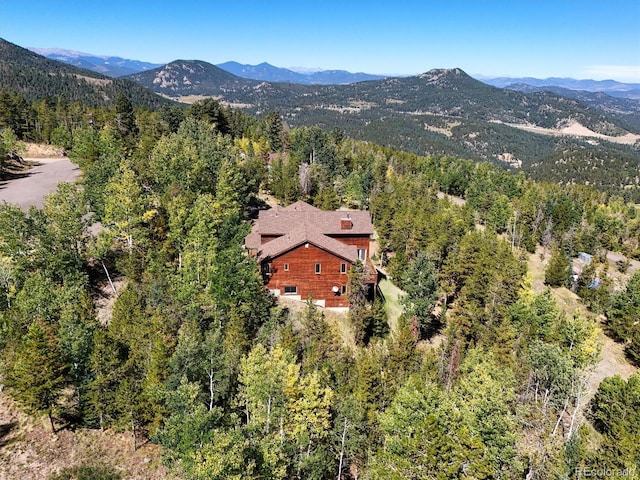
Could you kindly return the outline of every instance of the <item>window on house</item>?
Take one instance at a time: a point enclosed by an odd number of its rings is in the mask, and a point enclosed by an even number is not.
[[[316,274],[320,274],[321,272],[321,265],[320,263],[316,263],[315,266],[315,272]]]
[[[266,263],[265,265],[264,263],[264,273],[267,274],[271,274],[271,265],[270,263]]]
[[[285,286],[284,289],[284,293],[287,294],[297,294],[297,286]]]
[[[346,274],[347,270],[347,266],[346,263],[341,263],[340,269],[340,273],[342,274]]]
[[[366,259],[366,249],[357,249],[357,251],[358,259],[364,262]]]
[[[346,285],[342,285],[341,287],[341,291],[343,295],[347,293],[347,287]]]
[[[283,266],[283,270],[285,271],[289,271],[289,264],[287,263],[286,262]]]

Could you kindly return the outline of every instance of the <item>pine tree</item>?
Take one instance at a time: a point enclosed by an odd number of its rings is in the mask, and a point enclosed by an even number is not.
[[[139,131],[136,123],[135,116],[131,102],[124,93],[120,93],[116,100],[116,118],[115,116],[116,128],[120,138],[127,149],[131,149],[135,144]]]
[[[640,316],[640,273],[635,273],[628,282],[626,288],[615,296],[612,306],[607,313],[610,330],[618,340],[626,342],[626,353],[635,365],[640,365],[640,329],[637,324],[637,320]]]
[[[353,326],[355,340],[356,344],[363,342],[366,336],[366,328],[368,312],[367,313],[366,287],[364,283],[365,273],[364,266],[362,262],[358,260],[352,266],[348,275],[348,283],[349,317]]]
[[[432,315],[432,310],[437,299],[438,285],[439,280],[433,264],[424,252],[419,252],[412,264],[411,264],[402,277],[402,285],[407,294],[406,296],[402,298],[402,303],[405,307],[407,313],[410,317],[414,315],[428,336],[433,335],[439,326],[439,320]]]
[[[36,319],[31,325],[22,345],[18,350],[10,370],[7,383],[14,393],[16,398],[25,408],[30,413],[45,412],[48,416],[52,430],[55,434],[53,414],[58,404],[58,399],[65,382],[65,366],[58,346],[58,342],[50,326],[40,319]]]
[[[550,260],[545,270],[545,284],[556,287],[565,285],[565,284],[569,278],[570,270],[570,265],[569,260],[565,252],[560,248],[556,248],[553,252]]]

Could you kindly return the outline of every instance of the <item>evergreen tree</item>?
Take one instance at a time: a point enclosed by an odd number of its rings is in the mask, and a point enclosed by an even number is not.
[[[365,278],[365,268],[363,263],[359,259],[351,266],[348,277],[349,318],[354,330],[354,336],[356,345],[366,340],[366,333],[368,312],[367,303],[367,293],[366,286],[364,282]]]
[[[219,102],[212,98],[207,98],[207,99],[196,102],[191,105],[188,112],[192,117],[210,124],[221,134],[230,134],[230,129],[227,117],[227,113],[220,104]]]
[[[602,434],[603,440],[597,451],[589,459],[589,466],[595,471],[631,472],[632,479],[637,474],[638,462],[640,458],[640,394],[640,374],[635,373],[626,381],[619,376],[605,378],[601,383],[591,403],[588,415],[593,421],[595,429]],[[625,474],[619,477],[624,478]]]
[[[545,270],[545,284],[555,287],[562,286],[566,284],[569,278],[570,272],[570,265],[568,257],[562,248],[556,248],[553,252],[550,260]]]
[[[264,117],[263,122],[266,135],[272,152],[276,152],[281,151],[284,145],[283,136],[284,138],[284,129],[281,115],[275,111],[271,111]]]
[[[419,252],[417,256],[403,275],[401,279],[401,284],[407,295],[402,298],[402,303],[405,307],[406,312],[409,317],[415,317],[429,337],[435,333],[439,325],[438,319],[432,315],[432,310],[437,299],[438,285],[439,280],[433,264],[424,252]]]
[[[136,122],[134,111],[130,100],[124,93],[120,93],[116,100],[115,108],[116,112],[115,119],[116,128],[119,137],[122,141],[126,149],[131,150],[136,143],[139,132]]]
[[[625,350],[629,357],[636,365],[640,365],[640,329],[637,322],[640,317],[640,272],[636,272],[629,280],[624,290],[620,292],[614,297],[611,308],[607,312],[609,327],[615,338],[626,343]]]
[[[31,413],[45,412],[49,419],[52,432],[56,433],[53,416],[55,410],[58,406],[58,399],[65,382],[65,367],[57,340],[53,333],[52,328],[40,319],[36,319],[30,326],[22,344],[17,350],[9,371],[8,382],[17,400]]]
[[[380,422],[384,440],[383,446],[375,450],[369,465],[369,477],[396,480],[411,478],[431,478],[446,479],[469,478],[489,478],[492,473],[491,463],[483,457],[486,447],[473,428],[470,418],[462,411],[433,383],[421,384],[413,379],[400,389],[389,408],[382,414]]]

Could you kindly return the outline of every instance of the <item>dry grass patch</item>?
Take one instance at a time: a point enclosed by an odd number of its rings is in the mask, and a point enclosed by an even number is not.
[[[52,145],[44,144],[28,143],[24,143],[25,148],[23,153],[25,158],[43,158],[60,157],[62,154],[62,149],[58,147]]]
[[[624,346],[618,343],[603,333],[605,329],[603,324],[604,316],[596,317],[583,305],[579,296],[565,287],[551,288],[552,294],[558,305],[559,309],[567,315],[579,314],[593,319],[601,330],[598,341],[601,345],[600,359],[594,367],[588,381],[588,398],[596,392],[601,381],[607,377],[618,375],[626,379],[638,370],[627,361],[624,352]],[[543,247],[538,247],[535,253],[530,255],[528,261],[528,270],[532,289],[537,293],[543,292],[547,287],[544,283],[544,272],[550,257],[549,253],[542,259]]]
[[[134,452],[130,434],[79,428],[73,431],[65,429],[53,434],[45,418],[33,418],[23,413],[20,409],[4,392],[0,392],[0,479],[45,480],[67,468],[84,466],[107,467],[121,473],[123,479],[152,480],[176,480],[161,464],[160,447],[151,443],[147,443]]]
[[[355,337],[352,325],[348,317],[348,312],[344,312],[332,310],[317,306],[318,311],[324,315],[325,319],[334,331],[345,347],[355,350]],[[301,315],[304,311],[306,307],[306,302],[292,299],[284,296],[277,297],[278,304],[287,308],[296,315]]]

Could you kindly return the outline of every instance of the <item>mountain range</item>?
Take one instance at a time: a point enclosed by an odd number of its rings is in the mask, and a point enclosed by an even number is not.
[[[179,60],[158,68],[125,77],[162,95],[185,102],[209,96],[258,116],[272,110],[279,111],[289,126],[317,125],[327,129],[338,127],[349,136],[420,154],[451,155],[480,160],[488,160],[512,169],[522,169],[537,178],[553,178],[557,181],[587,183],[602,189],[615,185],[615,189],[635,189],[639,182],[637,173],[640,162],[640,102],[597,93],[572,91],[566,96],[541,89],[529,92],[493,87],[473,78],[460,69],[434,69],[417,76],[388,78],[345,85],[306,85],[264,82],[241,78],[207,62]]]
[[[512,169],[521,169],[534,178],[586,184],[640,198],[638,171],[640,166],[640,102],[599,93],[567,91],[560,89],[550,93],[546,88],[513,84],[508,88],[498,88],[476,80],[460,69],[435,69],[412,77],[394,77],[342,85],[308,85],[265,81],[242,78],[204,61],[180,60],[118,79],[114,79],[45,58],[7,42],[0,42],[0,88],[17,90],[30,99],[45,96],[65,96],[70,88],[83,90],[91,102],[103,104],[114,95],[113,89],[117,87],[138,98],[135,103],[161,105],[168,97],[184,103],[212,96],[222,103],[259,116],[270,111],[278,111],[290,127],[315,125],[326,129],[339,128],[351,137],[421,154],[457,156],[477,160],[488,160]],[[37,82],[24,82],[28,78],[36,78]]]
[[[243,78],[271,82],[279,82],[312,85],[332,85],[349,84],[363,81],[378,80],[389,77],[389,75],[377,75],[365,73],[353,73],[343,70],[308,70],[290,69],[274,66],[265,62],[255,65],[243,64],[233,61],[229,61],[216,66],[230,73]],[[521,86],[525,85],[537,91],[544,90],[557,92],[561,89],[577,91],[596,92],[604,92],[610,96],[640,100],[640,84],[630,84],[613,81],[578,80],[570,78],[552,78],[540,79],[529,77],[518,78],[506,77],[491,78],[477,75],[473,77],[487,84],[501,88],[508,88],[523,91]],[[105,56],[54,48],[30,48],[35,52],[46,57],[113,77],[118,77],[137,73],[163,66],[163,64],[157,64],[136,60],[130,60],[115,56]]]
[[[163,65],[135,60],[126,59],[115,56],[104,56],[61,49],[53,48],[30,48],[31,51],[50,59],[55,60],[106,75],[110,77],[119,77],[155,68]]]
[[[258,65],[246,65],[231,61],[216,65],[224,70],[244,78],[272,82],[286,82],[299,84],[316,85],[349,84],[358,82],[383,79],[386,76],[363,73],[353,73],[343,70],[325,70],[300,72],[280,67],[276,67],[265,62]]]
[[[343,70],[317,70],[301,72],[274,66],[265,62],[257,65],[248,65],[230,61],[216,65],[223,70],[243,78],[272,82],[282,82],[312,85],[313,84],[345,84],[385,78],[384,76],[361,73],[353,73]],[[32,51],[48,58],[93,71],[112,77],[119,77],[134,74],[162,66],[162,64],[157,64],[136,60],[125,59],[117,56],[105,56],[54,48],[38,48],[32,47]]]
[[[488,84],[501,88],[509,88],[520,90],[522,85],[530,87],[532,91],[546,90],[551,91],[565,90],[606,93],[610,96],[640,100],[640,84],[634,84],[623,83],[612,80],[594,81],[596,80],[578,80],[570,78],[553,78],[540,79],[528,77],[521,78],[501,77],[496,78],[485,78],[480,80]]]

